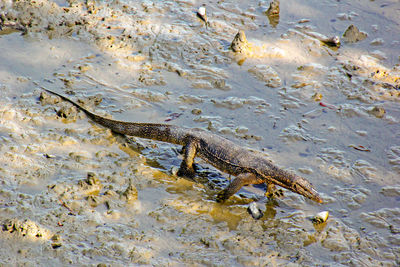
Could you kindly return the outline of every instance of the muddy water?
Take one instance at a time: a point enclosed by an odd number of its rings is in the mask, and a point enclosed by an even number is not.
[[[399,86],[400,8],[397,1],[281,1],[279,18],[270,21],[265,14],[270,1],[247,1],[237,5],[235,1],[206,1],[208,27],[194,13],[203,3],[195,1],[45,1],[1,1],[0,59],[0,213],[2,228],[0,232],[0,263],[6,265],[92,265],[103,264],[115,266],[140,264],[157,265],[221,265],[248,266],[306,265],[397,266],[400,260],[400,129]],[[286,190],[282,199],[272,200],[261,198],[264,188],[246,187],[224,204],[215,203],[215,194],[226,185],[229,177],[198,160],[201,172],[194,182],[173,176],[173,169],[180,165],[179,148],[172,145],[116,135],[89,121],[86,117],[55,97],[46,96],[40,101],[41,86],[65,94],[99,114],[127,121],[147,121],[205,128],[252,149],[263,151],[275,164],[305,176],[323,196],[325,203],[320,206]],[[245,31],[249,44],[243,53],[234,53],[228,48],[239,29]],[[367,37],[354,43],[344,41],[342,35],[352,23]],[[256,221],[247,213],[247,205],[256,198],[264,216]],[[331,212],[327,222],[316,226],[308,219],[324,209]],[[341,47],[335,48],[322,44],[321,37],[341,36]]]

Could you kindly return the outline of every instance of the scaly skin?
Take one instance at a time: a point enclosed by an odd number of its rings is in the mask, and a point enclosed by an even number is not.
[[[218,194],[217,201],[221,202],[227,199],[238,191],[245,185],[266,183],[270,189],[275,185],[283,187],[317,202],[322,203],[322,199],[312,185],[305,179],[292,173],[280,169],[274,165],[259,152],[250,151],[224,138],[201,129],[194,128],[190,129],[173,125],[149,123],[144,123],[126,122],[108,119],[97,115],[87,110],[75,102],[60,94],[41,88],[50,93],[58,96],[64,100],[69,102],[84,112],[91,119],[95,122],[117,133],[181,145],[183,145],[184,157],[177,175],[192,178],[196,175],[193,166],[195,156],[198,156],[220,170],[236,177],[227,187]]]

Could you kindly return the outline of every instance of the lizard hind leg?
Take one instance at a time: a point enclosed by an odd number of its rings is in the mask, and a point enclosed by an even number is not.
[[[240,190],[242,186],[246,185],[263,183],[262,182],[255,174],[251,173],[243,173],[241,174],[240,174],[232,181],[230,183],[225,189],[218,193],[217,198],[217,202],[222,202],[226,200]]]
[[[186,177],[192,179],[195,177],[194,160],[195,157],[197,152],[197,143],[194,141],[189,141],[183,148],[183,160],[177,173],[178,176],[182,177]]]

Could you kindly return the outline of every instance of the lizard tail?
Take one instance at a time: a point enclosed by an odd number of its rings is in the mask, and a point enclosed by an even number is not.
[[[127,135],[143,138],[183,145],[184,144],[183,139],[181,136],[182,131],[180,127],[172,125],[151,123],[147,123],[127,122],[115,120],[110,119],[102,117],[91,112],[77,103],[66,97],[62,95],[57,93],[41,87],[41,89],[49,93],[57,96],[73,105],[84,112],[91,120],[117,133]]]

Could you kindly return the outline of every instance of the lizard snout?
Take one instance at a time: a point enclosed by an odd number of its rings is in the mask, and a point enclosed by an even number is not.
[[[310,183],[306,180],[300,177],[299,176],[293,184],[293,186],[292,190],[297,193],[302,195],[310,199],[319,203],[323,203],[323,199],[321,198],[319,194],[313,187],[311,183]]]

